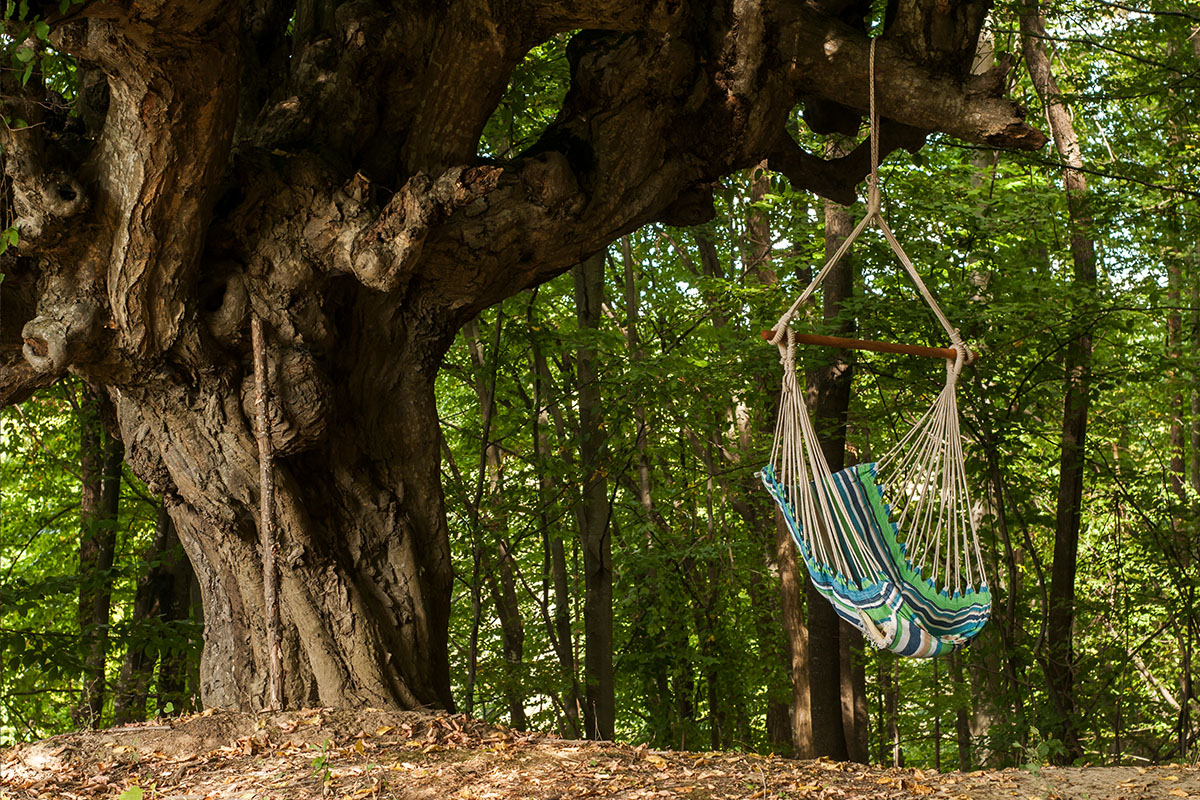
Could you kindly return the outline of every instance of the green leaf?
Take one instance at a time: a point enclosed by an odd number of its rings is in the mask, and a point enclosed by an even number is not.
[[[118,800],[143,800],[144,793],[143,789],[135,785],[133,785],[127,789],[118,796]]]
[[[34,23],[33,30],[36,37],[43,42],[47,42],[50,29],[49,25],[44,21],[40,20]]]
[[[0,254],[4,253],[10,246],[16,246],[19,242],[18,229],[14,226],[0,232]]]
[[[29,63],[34,57],[36,53],[33,49],[27,46],[20,46],[15,52],[15,56],[18,61],[22,63]]]

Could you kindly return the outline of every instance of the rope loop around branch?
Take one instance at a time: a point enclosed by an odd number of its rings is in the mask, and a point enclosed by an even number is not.
[[[879,142],[881,127],[875,94],[875,72],[876,38],[871,38],[869,44],[868,69],[868,135],[870,143],[870,171],[865,215],[827,261],[805,290],[784,313],[773,327],[774,335],[769,341],[783,350],[783,343],[790,324],[800,307],[808,302],[832,270],[848,252],[852,244],[869,225],[873,224],[882,232],[890,247],[917,288],[922,297],[949,337],[952,347],[959,352],[959,368],[974,361],[975,355],[964,343],[958,331],[944,314],[925,284],[919,273],[890,229],[882,213],[881,187],[879,177]]]

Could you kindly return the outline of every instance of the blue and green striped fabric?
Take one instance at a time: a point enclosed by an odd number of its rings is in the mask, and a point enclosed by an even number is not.
[[[904,656],[924,658],[946,654],[966,644],[984,628],[990,616],[992,594],[986,585],[951,594],[937,589],[930,579],[924,578],[906,555],[877,477],[874,463],[855,465],[832,475],[832,482],[850,518],[838,522],[846,529],[836,531],[834,546],[841,548],[846,563],[859,566],[866,562],[861,550],[866,547],[883,570],[875,574],[841,575],[816,558],[802,536],[801,526],[772,467],[768,465],[759,475],[782,513],[817,589],[829,600],[840,617],[865,631],[860,611],[888,636],[882,646]]]

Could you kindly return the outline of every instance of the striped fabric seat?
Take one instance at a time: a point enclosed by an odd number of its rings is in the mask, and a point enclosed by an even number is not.
[[[923,576],[906,555],[873,464],[858,464],[829,476],[848,518],[838,518],[833,526],[842,530],[813,532],[823,536],[826,546],[840,548],[845,557],[841,561],[852,565],[877,564],[881,569],[872,573],[860,566],[850,575],[838,574],[816,557],[772,466],[766,466],[759,475],[779,508],[818,591],[831,602],[838,616],[859,628],[874,645],[904,656],[926,658],[946,654],[966,644],[984,628],[991,614],[991,593],[986,585],[952,593],[938,589],[932,580]]]
[[[866,213],[769,332],[762,331],[762,338],[778,348],[783,371],[777,423],[768,466],[759,474],[781,511],[818,590],[831,601],[839,616],[860,628],[872,644],[910,657],[933,657],[960,648],[980,632],[990,616],[991,601],[978,532],[979,516],[970,501],[955,389],[963,367],[977,358],[940,307],[883,216],[878,170],[878,122],[874,94],[875,39],[871,40],[869,67],[869,137],[872,147]],[[801,338],[809,344],[937,357],[946,361],[946,382],[938,396],[878,461],[832,473],[807,408],[806,381],[797,374],[796,345]],[[935,348],[796,333],[790,325],[861,234],[876,227],[948,337],[950,348]],[[884,484],[892,487],[886,502]]]

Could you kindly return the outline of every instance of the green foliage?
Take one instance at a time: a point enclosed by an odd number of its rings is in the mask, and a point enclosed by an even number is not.
[[[9,247],[16,247],[19,243],[18,230],[14,225],[0,232],[0,255],[7,251]],[[0,274],[0,280],[2,280],[2,274]]]
[[[86,582],[111,584],[113,596],[108,673],[115,684],[126,649],[154,647],[156,652],[175,651],[194,661],[199,634],[195,622],[134,621],[131,615],[136,582],[148,565],[142,559],[154,530],[158,504],[131,474],[124,474],[119,518],[116,524],[117,554],[112,571],[102,575],[78,575],[80,524],[79,444],[79,383],[63,382],[21,404],[0,411],[0,654],[4,658],[0,678],[0,743],[37,738],[73,727],[69,712],[77,700],[81,670],[80,633],[75,612],[80,587]]]
[[[489,119],[481,141],[481,152],[500,158],[507,158],[526,149],[534,143],[541,132],[554,118],[564,99],[569,76],[566,52],[570,34],[560,34],[534,47],[514,70],[504,97]]]
[[[1054,534],[1065,343],[1081,329],[1093,333],[1094,391],[1077,590],[1077,721],[1093,761],[1172,758],[1176,719],[1156,685],[1178,692],[1176,665],[1195,640],[1184,620],[1195,620],[1193,489],[1171,490],[1170,439],[1174,408],[1188,405],[1198,362],[1188,294],[1198,283],[1196,196],[1176,189],[1195,186],[1197,79],[1186,17],[1076,4],[1051,10],[1057,64],[1083,140],[1101,274],[1094,293],[1074,286],[1066,203],[1056,158],[976,150],[939,138],[916,155],[894,154],[882,169],[888,219],[933,290],[983,357],[961,382],[960,407],[996,606],[993,625],[961,658],[961,679],[946,680],[947,667],[865,653],[873,755],[889,759],[881,670],[897,671],[900,747],[909,765],[957,764],[956,718],[970,727],[971,764],[1034,765],[1063,754],[1063,744],[1041,734],[1057,719],[1041,673]],[[478,663],[469,698],[465,667],[456,673],[459,703],[492,720],[506,717],[512,687],[521,689],[532,726],[571,730],[562,706],[571,682],[554,655],[552,542],[564,543],[570,581],[572,642],[582,647],[582,579],[575,520],[580,481],[574,353],[584,343],[599,351],[612,517],[619,737],[660,746],[771,748],[764,730],[768,703],[789,698],[776,608],[777,578],[765,565],[771,513],[753,479],[769,442],[776,357],[756,339],[806,283],[823,256],[823,207],[774,176],[760,199],[751,201],[748,175],[719,184],[717,217],[697,230],[648,227],[628,237],[639,310],[636,350],[630,343],[623,245],[609,247],[605,323],[598,332],[578,330],[569,275],[485,313],[479,318],[485,363],[478,368],[461,340],[449,356],[438,389],[451,463],[445,477],[457,576],[451,635],[457,658]],[[941,385],[940,365],[859,353],[848,432],[849,455],[865,461],[881,453]],[[863,338],[937,344],[942,335],[880,238],[868,236],[854,251],[857,294],[845,307]],[[487,131],[491,153],[518,150],[552,114],[563,75],[540,53],[528,60]],[[520,665],[507,663],[479,552],[501,540],[510,543],[526,637]],[[770,218],[769,264],[780,283],[765,287],[754,280],[752,216]],[[478,389],[495,376],[495,413],[485,437],[503,453],[497,473],[487,473]],[[1015,9],[1000,7],[994,29],[999,52],[1016,49]],[[1182,309],[1183,349],[1176,357],[1163,350],[1166,318]],[[1019,80],[1014,91],[1038,113],[1032,89]],[[733,437],[738,414],[746,415],[749,443]],[[640,463],[650,474],[648,497],[640,496]],[[1170,269],[1181,270],[1181,286],[1167,286]],[[812,352],[805,365],[815,368],[827,354]]]
[[[332,778],[332,767],[329,758],[329,749],[330,741],[327,737],[321,744],[318,755],[312,759],[311,768],[314,776],[323,784],[328,784]]]
[[[1082,139],[1101,274],[1093,292],[1072,281],[1071,234],[1057,157],[998,153],[936,137],[917,154],[894,153],[882,169],[887,217],[941,302],[982,357],[961,382],[960,405],[970,471],[996,603],[993,624],[952,666],[864,653],[873,758],[891,759],[885,692],[894,679],[899,747],[910,765],[958,764],[957,724],[966,725],[971,764],[1039,767],[1065,749],[1046,734],[1058,719],[1044,679],[1048,576],[1053,556],[1066,342],[1085,330],[1096,346],[1075,622],[1076,717],[1088,757],[1097,762],[1184,758],[1176,709],[1181,661],[1195,655],[1197,488],[1182,480],[1200,454],[1173,444],[1187,428],[1200,365],[1195,297],[1200,281],[1196,54],[1189,41],[1196,19],[1153,0],[1139,13],[1111,4],[1050,4],[1056,70]],[[777,354],[757,337],[808,283],[824,254],[824,204],[770,174],[764,187],[743,173],[715,184],[716,217],[692,230],[649,225],[608,248],[605,319],[599,330],[580,329],[569,274],[481,314],[477,343],[461,336],[447,357],[436,386],[445,442],[444,483],[455,575],[451,630],[454,689],[459,706],[491,721],[509,717],[511,697],[520,698],[531,727],[577,734],[568,705],[582,685],[583,577],[577,517],[587,470],[602,470],[610,490],[619,738],[664,747],[774,749],[765,729],[768,710],[791,699],[773,563],[773,512],[755,477],[770,443],[778,372]],[[0,742],[67,729],[82,666],[71,608],[78,590],[78,427],[73,384],[61,384],[0,415]],[[857,357],[847,439],[848,455],[863,462],[881,454],[941,385],[942,365],[864,353]],[[534,150],[568,92],[567,33],[530,50],[484,130],[480,154],[502,161]],[[868,236],[855,248],[856,296],[843,307],[863,338],[936,344],[941,334],[881,239]],[[128,611],[153,521],[153,500],[126,474],[117,567],[103,577],[114,585],[112,676],[127,647],[195,653],[195,625],[134,623]],[[52,22],[30,17],[28,3],[9,3],[9,68],[71,98],[75,66],[52,50]],[[598,353],[605,448],[601,464],[580,464],[578,352],[584,347]],[[509,657],[498,610],[509,580],[522,626],[522,657]],[[999,3],[992,25],[998,54],[1017,54],[1016,3]],[[1013,90],[1038,118],[1039,102],[1016,72]],[[311,767],[323,782],[330,776],[325,745]],[[815,152],[824,144],[795,121],[798,139]],[[1174,351],[1163,346],[1175,315],[1181,332]],[[12,227],[0,234],[0,252],[19,243]],[[820,367],[829,354],[805,352],[806,368]],[[817,331],[831,327],[817,311],[804,323]]]

